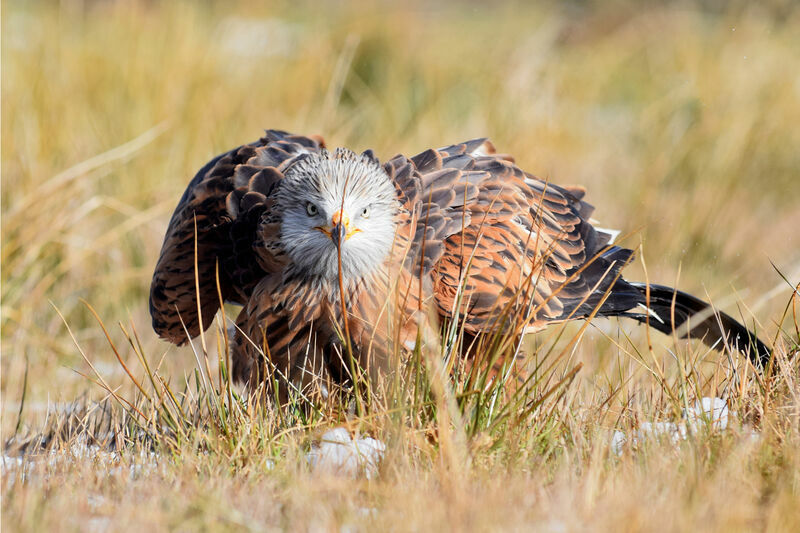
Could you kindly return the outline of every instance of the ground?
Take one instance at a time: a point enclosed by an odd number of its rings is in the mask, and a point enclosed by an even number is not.
[[[35,3],[8,1],[2,6],[2,363],[2,527],[10,530],[382,530],[747,530],[800,530],[800,385],[797,358],[800,261],[800,10],[791,2],[748,3],[574,2],[535,5],[463,3],[368,4],[79,2]],[[381,158],[488,135],[500,151],[512,153],[523,168],[559,184],[582,184],[602,226],[622,229],[623,244],[638,251],[625,276],[679,286],[755,326],[763,339],[776,346],[776,373],[762,380],[738,355],[676,340],[631,323],[607,321],[549,329],[526,341],[524,363],[537,368],[536,378],[515,395],[492,387],[478,394],[458,371],[454,382],[431,370],[436,362],[414,365],[397,391],[361,405],[297,405],[282,411],[238,396],[219,366],[216,332],[209,333],[207,353],[168,346],[150,330],[146,302],[149,280],[171,211],[192,174],[216,153],[257,138],[265,127],[322,134],[330,145],[373,150]],[[375,475],[348,475],[315,468],[309,459],[328,430],[343,425],[356,438],[377,438],[387,446]],[[696,400],[719,397],[728,410],[728,424],[690,423]]]

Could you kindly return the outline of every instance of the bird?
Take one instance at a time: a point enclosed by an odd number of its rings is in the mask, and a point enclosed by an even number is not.
[[[516,328],[523,333],[533,333],[555,323],[600,317],[627,317],[667,334],[701,339],[710,346],[738,347],[759,370],[768,363],[771,349],[741,323],[701,299],[668,286],[628,281],[620,273],[633,258],[633,251],[614,244],[615,232],[596,226],[583,187],[557,185],[520,169],[511,155],[499,153],[488,139],[480,138],[424,151],[410,158],[399,154],[381,163],[370,149],[359,154],[345,148],[327,149],[323,138],[268,129],[262,138],[218,155],[196,173],[177,204],[168,226],[152,280],[149,302],[153,328],[161,338],[181,346],[209,327],[223,302],[241,305],[231,341],[232,374],[244,383],[272,382],[301,388],[320,376],[342,384],[352,375],[353,364],[378,369],[390,354],[412,350],[421,343],[436,348],[443,322],[457,323],[466,335],[476,336]]]

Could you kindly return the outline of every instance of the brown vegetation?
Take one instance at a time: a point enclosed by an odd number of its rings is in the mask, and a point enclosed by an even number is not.
[[[800,294],[800,97],[800,11],[789,4],[672,4],[576,3],[558,7],[442,3],[398,8],[388,4],[275,5],[111,2],[64,2],[57,4],[4,3],[2,27],[2,436],[10,456],[26,451],[26,467],[3,461],[2,526],[11,530],[223,529],[576,530],[799,530],[800,526],[800,389],[798,361]],[[476,389],[464,369],[450,382],[431,364],[411,365],[398,385],[355,417],[345,406],[300,402],[279,410],[238,396],[218,358],[225,341],[216,328],[207,335],[208,351],[169,347],[150,331],[145,296],[168,217],[190,176],[214,154],[257,137],[264,126],[325,135],[329,145],[373,150],[381,158],[485,135],[526,169],[559,183],[583,183],[603,225],[628,233],[624,243],[645,258],[627,268],[628,277],[663,282],[708,298],[724,311],[748,321],[775,347],[775,377],[763,380],[736,353],[718,352],[617,321],[554,327],[529,340],[526,363],[537,369],[528,385],[507,396],[501,386]],[[379,477],[370,481],[323,476],[310,470],[304,454],[325,429],[340,424],[388,443]],[[644,421],[680,421],[683,410],[703,396],[724,397],[734,415],[727,430],[704,429],[675,444],[668,438],[630,440]],[[631,437],[618,456],[609,447],[615,428]],[[88,442],[115,450],[119,455],[81,453]]]

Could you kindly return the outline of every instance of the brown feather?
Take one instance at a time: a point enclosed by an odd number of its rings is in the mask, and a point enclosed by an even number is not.
[[[439,319],[459,319],[470,336],[499,330],[503,316],[511,316],[523,327],[537,329],[550,322],[589,316],[599,305],[600,314],[642,317],[630,310],[643,303],[643,290],[618,278],[619,270],[631,259],[632,251],[607,245],[609,235],[597,232],[587,220],[595,208],[584,201],[585,189],[551,184],[519,169],[510,155],[498,154],[490,141],[481,138],[422,152],[410,158],[397,154],[382,167],[395,189],[399,211],[395,214],[396,240],[382,267],[367,277],[347,284],[342,297],[337,287],[315,284],[294,271],[280,241],[281,217],[276,213],[274,193],[284,182],[284,175],[326,145],[321,137],[305,137],[269,129],[261,140],[219,155],[200,170],[190,183],[172,216],[152,281],[150,299],[153,326],[159,335],[179,345],[209,325],[220,305],[216,279],[223,299],[243,304],[233,345],[234,374],[241,380],[263,380],[270,376],[304,387],[314,378],[346,381],[350,369],[343,362],[343,296],[354,353],[360,366],[371,372],[386,365],[389,354],[406,352],[420,337],[428,347],[437,348]],[[378,160],[367,150],[362,159],[372,165]],[[199,292],[195,284],[195,258],[198,277]]]

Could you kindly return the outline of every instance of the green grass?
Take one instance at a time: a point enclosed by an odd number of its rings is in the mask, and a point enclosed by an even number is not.
[[[792,530],[800,529],[800,406],[797,357],[800,266],[800,36],[800,11],[787,2],[764,5],[577,3],[560,6],[456,4],[347,4],[43,3],[5,2],[2,20],[2,316],[2,439],[16,438],[6,453],[16,453],[26,440],[46,435],[48,449],[65,451],[88,436],[115,437],[119,465],[84,457],[71,463],[38,461],[24,481],[3,467],[2,526],[10,530],[169,529],[355,529]],[[323,405],[297,402],[282,409],[251,401],[226,380],[215,330],[209,331],[207,354],[167,346],[148,328],[147,289],[169,216],[191,175],[215,154],[256,138],[268,126],[324,135],[329,145],[374,150],[381,158],[488,135],[500,151],[513,153],[521,167],[560,184],[583,183],[602,226],[620,228],[643,259],[627,267],[625,277],[679,286],[744,319],[775,347],[779,370],[771,381],[759,379],[738,357],[669,338],[628,322],[607,321],[550,328],[526,342],[527,365],[544,364],[536,379],[514,396],[501,388],[475,395],[463,372],[445,380],[433,361],[411,366],[397,390],[386,392],[359,417],[350,412],[349,400]],[[325,429],[340,424],[388,442],[379,478],[372,481],[331,478],[312,473],[303,456]],[[730,430],[699,433],[678,445],[652,440],[625,449],[619,458],[608,450],[612,429],[634,432],[644,421],[680,421],[681,410],[703,396],[723,396],[737,414]],[[96,368],[116,397],[101,388],[87,360]],[[146,458],[153,449],[163,458],[155,469]],[[110,338],[87,308],[94,307]]]

